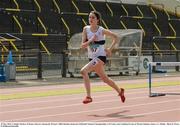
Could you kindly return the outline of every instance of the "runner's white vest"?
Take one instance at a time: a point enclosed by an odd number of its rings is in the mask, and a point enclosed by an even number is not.
[[[105,47],[104,49],[104,44],[101,43],[101,44],[98,42],[105,42],[105,37],[102,32],[104,28],[100,26],[99,26],[98,30],[94,33],[94,31],[93,33],[90,29],[90,26],[89,25],[85,27],[87,35],[87,39],[89,40],[94,34],[96,34],[97,38],[98,38],[97,42],[93,43],[95,42],[91,42],[88,47],[88,58],[93,59],[93,58],[97,58],[99,56],[106,56]]]

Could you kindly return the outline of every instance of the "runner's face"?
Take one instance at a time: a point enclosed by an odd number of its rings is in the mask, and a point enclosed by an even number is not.
[[[95,14],[91,13],[89,15],[89,24],[92,25],[97,25],[98,24],[98,20]]]

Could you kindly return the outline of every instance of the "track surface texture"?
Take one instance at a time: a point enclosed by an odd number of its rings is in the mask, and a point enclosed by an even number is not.
[[[82,101],[85,96],[85,91],[74,94],[67,94],[50,96],[21,98],[19,99],[5,99],[0,100],[0,121],[3,122],[180,122],[180,95],[169,95],[158,97],[149,97],[149,91],[148,86],[147,79],[134,79],[132,80],[116,81],[117,84],[125,88],[126,102],[124,103],[121,102],[119,97],[115,91],[111,89],[97,92],[92,92],[93,103],[87,104],[83,104]],[[38,86],[15,88],[7,88],[1,89],[0,94],[3,95],[11,95],[21,93],[28,93],[48,91],[59,90],[69,90],[81,88],[84,89],[83,83],[78,83],[74,84],[72,83],[67,85],[54,85]],[[153,91],[163,92],[174,93],[172,92],[180,93],[180,84],[175,85],[169,85],[153,87]],[[170,82],[175,80],[180,83],[179,79],[176,77],[173,77],[164,79],[160,78],[155,78],[154,81],[158,83],[165,82]],[[143,84],[147,84],[147,87],[141,88],[126,88],[126,85],[132,84],[132,86],[138,84]],[[107,87],[103,82],[97,82],[95,83],[91,83],[92,87],[102,86]]]

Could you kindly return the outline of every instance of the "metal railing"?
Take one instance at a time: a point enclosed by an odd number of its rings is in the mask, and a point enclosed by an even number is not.
[[[32,78],[36,78],[40,79],[47,76],[55,76],[60,75],[58,76],[66,77],[66,62],[64,57],[66,57],[65,55],[67,48],[67,39],[65,34],[30,34],[10,33],[0,33],[0,36],[3,37],[3,35],[14,37],[13,44],[9,45],[3,45],[2,41],[12,41],[12,39],[8,40],[10,39],[1,38],[1,43],[0,48],[1,48],[0,52],[1,56],[1,62],[5,63],[8,55],[9,51],[12,51],[13,57],[13,59],[17,66],[16,71],[17,69],[17,76],[23,79]],[[35,46],[30,47],[28,42],[25,41],[34,41],[37,43],[33,43],[31,44]],[[18,50],[12,49],[9,47],[13,47],[16,45],[17,48],[18,46]],[[56,38],[54,37],[58,38],[55,43],[54,39],[50,41],[50,38]],[[32,36],[35,39],[31,39]],[[19,38],[19,40],[18,40],[14,38]],[[26,37],[30,39],[28,40],[26,38]],[[33,48],[36,47],[38,48]]]

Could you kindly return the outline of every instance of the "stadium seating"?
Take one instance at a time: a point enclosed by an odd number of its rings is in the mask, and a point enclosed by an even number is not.
[[[16,0],[19,6],[19,9],[29,10],[33,10],[34,8],[34,2],[31,0],[22,0],[24,1],[20,0]]]
[[[165,10],[163,5],[159,5],[131,4],[124,3],[118,2],[115,3],[107,1],[100,1],[78,0],[0,0],[0,30],[1,36],[6,36],[6,33],[9,33],[23,40],[24,41],[15,41],[14,43],[18,49],[37,49],[41,46],[38,45],[41,40],[48,51],[53,52],[61,52],[65,49],[67,49],[67,43],[72,36],[77,33],[82,32],[83,27],[88,24],[88,15],[90,11],[95,10],[101,12],[102,16],[102,26],[108,29],[139,29],[143,30],[144,34],[142,48],[144,50],[164,50],[166,49],[174,51],[176,50],[180,50],[179,44],[180,28],[180,18],[176,15],[170,14]],[[38,34],[34,37],[33,34]],[[68,38],[64,38],[65,35]],[[61,43],[58,44],[59,40]],[[157,8],[161,7],[162,9]],[[6,42],[2,42],[5,44]]]

